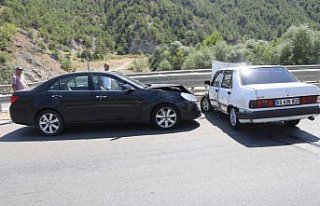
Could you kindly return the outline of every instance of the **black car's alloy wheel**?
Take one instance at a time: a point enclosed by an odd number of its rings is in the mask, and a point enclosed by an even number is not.
[[[178,112],[173,106],[169,105],[161,105],[154,110],[152,117],[152,121],[153,125],[160,129],[170,129],[174,127],[178,124],[179,120],[179,116]]]
[[[64,125],[63,126],[63,121],[61,117],[57,112],[49,110],[48,110],[41,112],[38,116],[36,124],[39,131],[42,135],[48,136],[52,136],[60,134],[62,132]]]

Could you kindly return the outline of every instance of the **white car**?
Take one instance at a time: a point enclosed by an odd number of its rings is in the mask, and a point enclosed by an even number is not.
[[[201,107],[203,112],[208,112],[213,109],[229,115],[229,120],[230,124],[234,129],[238,129],[246,123],[258,123],[283,122],[289,126],[296,126],[301,119],[308,118],[312,121],[320,112],[320,104],[319,89],[317,86],[301,82],[291,73],[285,67],[279,66],[242,66],[238,67],[224,68],[213,71],[212,80],[204,82],[209,86],[209,92],[201,99]]]

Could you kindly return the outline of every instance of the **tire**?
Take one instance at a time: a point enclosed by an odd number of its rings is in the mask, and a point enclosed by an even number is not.
[[[284,122],[285,126],[289,127],[293,127],[297,126],[300,122],[300,120],[292,120],[290,121],[286,121]]]
[[[243,124],[240,123],[237,116],[236,111],[236,109],[235,108],[231,108],[229,112],[229,122],[231,127],[235,130],[239,130],[243,129]]]
[[[56,112],[52,110],[46,110],[41,112],[40,112],[36,120],[36,126],[41,135],[46,136],[54,136],[58,135],[63,131],[64,127],[64,123],[62,118],[61,115]]]
[[[155,108],[152,114],[151,122],[153,126],[159,129],[164,130],[168,130],[173,128],[177,126],[180,121],[180,116],[179,111],[173,106],[168,104],[164,104]]]
[[[203,96],[200,103],[201,109],[202,112],[205,113],[212,111],[212,107],[210,102],[209,99],[208,95],[204,95],[206,96]]]

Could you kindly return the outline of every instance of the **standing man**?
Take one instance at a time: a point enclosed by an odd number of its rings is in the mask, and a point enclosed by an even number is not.
[[[15,69],[15,73],[12,78],[12,87],[14,91],[18,91],[20,90],[27,89],[28,87],[24,80],[23,75],[22,77],[23,68],[19,66],[18,65]]]

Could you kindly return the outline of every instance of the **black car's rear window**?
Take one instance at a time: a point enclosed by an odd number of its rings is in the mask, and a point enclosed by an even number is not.
[[[241,80],[243,85],[260,84],[284,83],[295,82],[299,81],[286,69],[281,67],[270,67],[266,68],[259,68],[245,69],[241,70]]]

